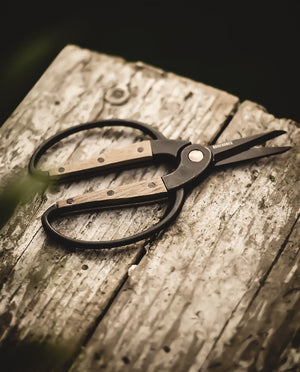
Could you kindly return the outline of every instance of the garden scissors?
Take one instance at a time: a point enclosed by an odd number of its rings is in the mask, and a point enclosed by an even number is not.
[[[172,222],[182,208],[187,190],[199,182],[215,167],[282,153],[290,149],[290,147],[253,147],[287,132],[280,130],[275,130],[218,144],[207,146],[192,144],[188,141],[167,139],[156,129],[150,126],[139,122],[123,120],[104,120],[77,125],[61,132],[48,139],[35,151],[30,160],[29,167],[30,174],[45,177],[49,180],[61,180],[80,177],[100,171],[118,170],[127,166],[138,165],[146,161],[159,161],[168,159],[176,162],[177,166],[175,170],[166,175],[114,188],[97,191],[59,201],[47,209],[42,216],[42,224],[47,233],[61,242],[72,246],[86,248],[108,248],[122,246],[136,242],[152,236]],[[58,217],[68,214],[105,207],[106,208],[132,205],[159,201],[164,199],[168,199],[168,206],[163,216],[159,222],[150,228],[131,236],[109,241],[90,241],[75,239],[64,235],[55,228],[52,223]],[[74,133],[94,128],[113,127],[129,127],[140,130],[151,139],[134,143],[122,149],[105,152],[93,159],[59,166],[48,171],[42,171],[37,168],[38,161],[45,152],[56,143]]]

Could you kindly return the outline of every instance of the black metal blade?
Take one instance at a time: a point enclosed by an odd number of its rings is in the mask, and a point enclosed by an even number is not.
[[[243,138],[223,143],[210,146],[209,147],[212,152],[215,164],[222,160],[227,158],[245,151],[252,147],[263,143],[282,134],[287,132],[283,130],[275,130],[272,131]]]
[[[283,153],[287,151],[292,147],[288,146],[286,147],[269,147],[253,148],[245,151],[233,156],[227,158],[216,163],[215,162],[215,166],[219,166],[231,164],[249,160],[272,155]]]

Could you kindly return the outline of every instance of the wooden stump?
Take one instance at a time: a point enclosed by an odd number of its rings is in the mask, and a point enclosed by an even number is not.
[[[299,130],[292,120],[275,118],[254,102],[239,102],[238,98],[219,90],[158,69],[140,62],[134,63],[69,45],[59,55],[1,129],[1,183],[5,186],[13,174],[26,175],[28,161],[35,148],[45,139],[62,129],[84,122],[114,118],[133,119],[156,126],[166,137],[187,139],[202,144],[223,141],[275,129],[285,129],[287,134],[270,141],[270,145],[294,146],[287,153],[216,171],[190,193],[177,220],[154,240],[148,240],[122,248],[99,251],[69,250],[47,238],[42,228],[40,218],[45,209],[58,200],[82,193],[150,178],[166,171],[166,166],[144,168],[109,174],[48,188],[42,193],[30,192],[19,203],[13,215],[1,231],[1,289],[0,314],[1,363],[9,363],[12,370],[131,371],[190,371],[269,370],[284,371],[300,367],[299,334],[299,167]],[[87,239],[108,239],[142,229],[158,220],[162,213],[161,205],[155,205],[82,215],[60,221],[59,229]],[[140,138],[142,133],[119,128],[112,130],[93,130],[75,135],[56,146],[42,163],[43,167],[54,167],[68,160],[81,160],[100,153],[106,148],[125,146]]]

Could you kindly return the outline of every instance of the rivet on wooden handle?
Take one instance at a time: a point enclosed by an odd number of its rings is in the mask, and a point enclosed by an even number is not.
[[[65,176],[87,171],[110,168],[121,166],[135,162],[143,161],[147,161],[152,159],[152,153],[151,144],[149,140],[145,141],[138,142],[123,148],[104,153],[94,158],[81,161],[60,166],[56,168],[49,170],[49,175],[53,177]]]
[[[159,200],[167,197],[168,192],[161,178],[157,177],[152,179],[130,184],[124,185],[114,188],[97,191],[70,198],[57,202],[58,209],[59,208],[74,206],[85,206],[95,207],[103,205],[125,205],[136,204],[150,200]]]

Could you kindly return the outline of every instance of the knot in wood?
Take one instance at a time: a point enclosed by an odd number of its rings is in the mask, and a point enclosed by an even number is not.
[[[123,86],[115,86],[110,88],[109,88],[107,92],[106,91],[105,99],[107,102],[113,105],[121,105],[127,103],[130,97],[130,93],[128,88]]]

